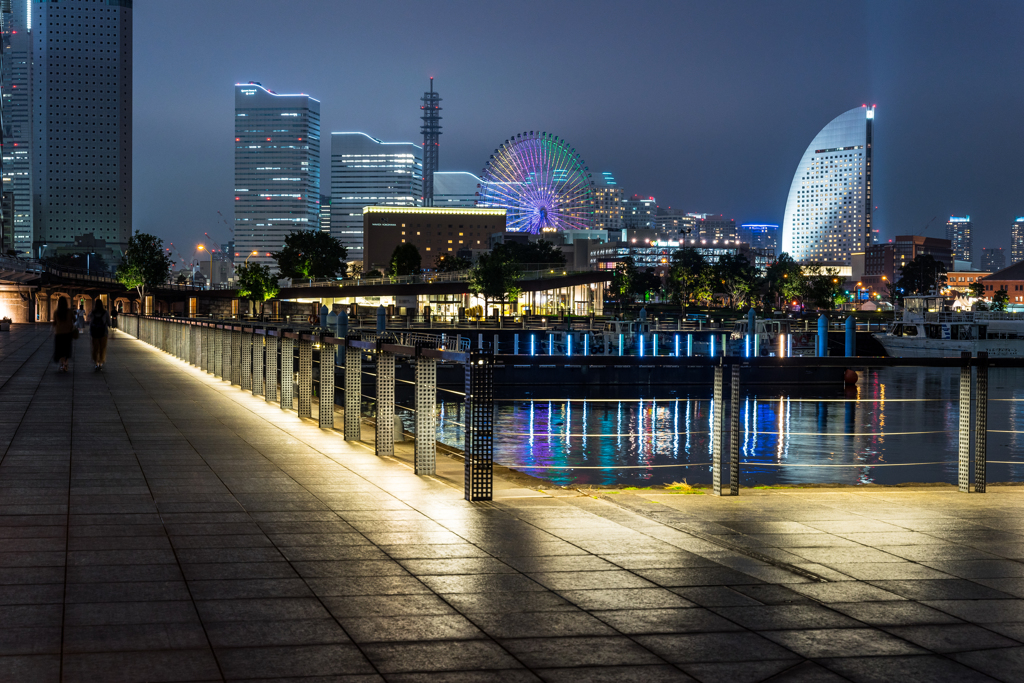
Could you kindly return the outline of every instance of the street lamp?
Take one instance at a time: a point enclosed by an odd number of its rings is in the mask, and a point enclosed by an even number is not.
[[[245,261],[245,265],[247,265],[248,260],[250,257],[258,254],[258,250],[254,250],[246,257]]]
[[[201,244],[197,246],[199,251],[207,251],[210,255],[210,267],[208,285],[208,290],[212,290],[213,278],[213,249],[206,249],[204,245]]]

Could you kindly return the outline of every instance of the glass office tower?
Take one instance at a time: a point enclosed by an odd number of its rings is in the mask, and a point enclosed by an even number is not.
[[[8,246],[19,254],[28,255],[32,253],[33,237],[32,144],[32,39],[30,0],[8,0],[0,4],[2,27],[3,57],[0,72],[0,88],[3,100],[3,192],[13,194],[13,228],[12,243]]]
[[[282,249],[286,235],[294,231],[319,229],[320,207],[320,102],[305,94],[279,95],[257,83],[235,85],[235,165],[234,218],[235,263],[258,262],[276,269],[276,262],[269,254]]]

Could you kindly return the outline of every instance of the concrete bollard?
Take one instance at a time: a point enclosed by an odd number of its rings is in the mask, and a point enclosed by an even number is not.
[[[845,357],[852,357],[856,355],[856,339],[855,322],[852,315],[845,320]]]
[[[824,314],[820,314],[818,321],[817,356],[820,357],[824,357],[828,356],[828,319]]]

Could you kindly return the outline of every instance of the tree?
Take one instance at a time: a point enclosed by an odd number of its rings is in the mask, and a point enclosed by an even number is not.
[[[469,260],[450,253],[440,253],[435,260],[435,269],[437,273],[458,272],[467,270],[473,266]]]
[[[807,293],[816,304],[830,311],[845,297],[844,290],[844,279],[840,276],[838,268],[816,264],[812,264],[806,267],[807,275],[807,284],[806,289]]]
[[[768,294],[778,303],[781,299],[782,304],[781,309],[786,307],[805,294],[806,284],[806,278],[801,267],[792,258],[787,252],[783,252],[767,269],[766,276]]]
[[[362,274],[362,279],[378,279],[384,277],[383,273],[377,269],[373,269]]]
[[[617,264],[613,274],[610,289],[611,295],[620,305],[624,302],[632,302],[639,274],[634,257],[628,256]]]
[[[757,280],[757,270],[743,254],[725,254],[720,257],[714,268],[716,287],[728,296],[730,305],[734,308],[740,306],[748,300]]]
[[[1002,312],[1006,311],[1009,301],[1008,291],[1004,288],[996,291],[992,299],[991,310],[993,311]]]
[[[712,269],[701,252],[695,248],[687,247],[673,253],[668,275],[668,289],[673,299],[682,305],[684,313],[687,306],[694,300],[700,301],[709,298],[711,293]]]
[[[347,268],[345,261],[347,257],[347,249],[335,238],[326,232],[318,230],[299,230],[286,236],[284,247],[278,252],[273,253],[272,257],[276,260],[282,277],[293,279],[317,280],[334,278],[345,275]]]
[[[176,283],[180,285],[189,284],[189,276],[183,272],[179,272],[179,273],[176,279]]]
[[[539,240],[540,241],[523,243],[517,242],[504,242],[495,246],[491,253],[497,253],[502,260],[507,260],[521,265],[526,264],[538,264],[564,266],[566,261],[564,253],[550,242]]]
[[[421,256],[418,249],[415,244],[409,243],[400,243],[395,248],[391,257],[388,273],[393,277],[411,275],[421,272]]]
[[[969,285],[968,290],[970,295],[975,298],[981,299],[985,297],[985,285],[979,281],[974,281]]]
[[[256,263],[244,264],[236,267],[236,277],[238,285],[237,289],[239,297],[260,303],[260,316],[263,316],[266,301],[275,297],[279,292],[277,281],[277,276],[273,274],[268,266]]]
[[[939,291],[946,286],[947,279],[946,274],[947,270],[945,264],[929,254],[923,254],[916,257],[902,267],[902,274],[898,284],[905,294],[915,294],[924,295]]]
[[[662,280],[653,269],[644,269],[638,273],[638,277],[633,280],[633,294],[644,300],[649,300],[650,294],[657,292],[662,289]]]
[[[128,244],[116,273],[117,280],[128,289],[136,289],[140,298],[140,311],[145,311],[145,293],[147,289],[152,289],[166,282],[173,263],[166,253],[162,245],[162,240],[154,236],[137,231],[129,239]]]
[[[481,255],[470,273],[469,288],[473,293],[483,296],[486,304],[494,300],[504,305],[506,299],[510,303],[516,302],[521,291],[518,286],[518,282],[521,275],[519,264],[509,259],[506,253],[495,250],[490,253]]]

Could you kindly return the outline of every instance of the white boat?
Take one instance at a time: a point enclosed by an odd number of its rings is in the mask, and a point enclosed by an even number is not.
[[[987,352],[990,357],[1024,357],[1024,314],[983,311],[954,312],[945,298],[938,296],[913,296],[905,298],[902,316],[891,324],[885,333],[873,334],[890,357],[959,357],[964,350],[972,353]]]

